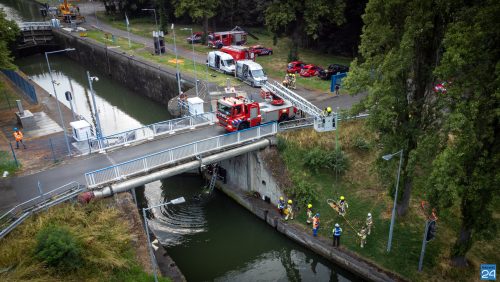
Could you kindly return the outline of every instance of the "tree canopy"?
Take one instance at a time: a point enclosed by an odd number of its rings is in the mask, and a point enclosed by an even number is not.
[[[10,69],[15,68],[15,65],[12,63],[13,59],[10,52],[9,48],[11,44],[15,41],[17,36],[19,33],[19,29],[17,25],[14,21],[7,19],[4,11],[0,8],[0,69]]]

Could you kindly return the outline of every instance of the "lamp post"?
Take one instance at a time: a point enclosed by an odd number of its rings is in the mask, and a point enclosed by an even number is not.
[[[147,9],[141,9],[144,11],[153,11],[155,20],[156,31],[157,33],[157,38],[159,54],[160,56],[162,52],[161,51],[160,41],[159,36],[160,35],[158,26],[156,13],[156,9],[152,9],[151,8]]]
[[[90,76],[90,72],[88,70],[87,72],[87,76],[89,84],[91,94],[94,110],[94,114],[96,122],[96,135],[97,139],[101,139],[102,137],[102,131],[100,123],[99,115],[96,103],[95,97],[95,93],[94,91],[92,82],[95,81],[97,82],[99,80],[98,77],[94,76]]]
[[[172,22],[171,28],[173,32],[174,50],[176,58],[176,73],[177,77],[178,91],[179,96],[181,93],[180,76],[179,68],[178,63],[178,56],[176,46],[175,32],[174,25]]]
[[[156,265],[152,248],[147,220],[146,214],[147,213],[145,212],[158,207],[166,206],[170,204],[176,205],[179,204],[184,203],[185,201],[184,197],[180,197],[172,200],[168,202],[157,205],[147,208],[143,208],[142,210],[144,222],[144,224],[146,232],[148,244],[148,248],[152,265],[153,269],[154,276],[155,282],[158,282],[158,279],[156,271]]]
[[[197,98],[199,96],[198,87],[198,83],[196,69],[195,57],[194,44],[194,38],[193,29],[191,28],[183,28],[180,30],[190,30],[191,34],[192,53],[193,59],[194,72],[195,80],[195,86],[196,94]]]
[[[387,161],[391,159],[396,155],[399,154],[399,158],[400,158],[398,171],[397,178],[395,194],[394,198],[394,202],[391,219],[387,248],[387,252],[390,252],[392,243],[393,230],[394,226],[395,219],[396,207],[398,196],[398,189],[399,185],[401,168],[402,164],[403,154],[403,150],[401,150],[397,152],[392,154],[384,155],[382,158]]]
[[[57,106],[59,114],[61,121],[61,126],[62,126],[65,138],[66,146],[67,144],[68,155],[71,156],[71,150],[67,134],[66,127],[61,110],[60,105],[55,86],[55,82],[53,78],[49,60],[48,57],[49,54],[60,53],[65,52],[72,51],[76,50],[73,48],[65,48],[67,49],[57,50],[58,51],[45,52],[45,55],[49,71],[49,75],[51,80],[54,92],[57,102]]]

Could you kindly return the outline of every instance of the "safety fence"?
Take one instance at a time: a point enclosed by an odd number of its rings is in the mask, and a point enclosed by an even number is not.
[[[304,118],[296,119],[280,122],[278,125],[278,131],[283,131],[302,128],[312,126],[314,125],[315,117],[308,117]],[[344,116],[339,114],[337,121],[345,121],[355,119],[359,119],[366,118],[370,115],[368,114],[365,113],[354,116]]]
[[[167,134],[174,134],[177,132],[189,129],[193,129],[198,126],[216,123],[216,115],[212,112],[202,114],[190,116],[169,120],[148,125],[135,129],[110,135],[99,139],[95,138],[88,140],[88,148],[82,147],[81,151],[88,149],[88,154],[95,152],[128,145],[146,140],[151,140],[159,136]]]
[[[165,150],[159,152],[94,171],[85,174],[86,183],[89,188],[95,188],[102,185],[125,179],[132,176],[145,173],[151,170],[165,166],[181,160],[229,147],[251,141],[257,140],[263,137],[277,134],[277,123],[269,123],[257,127],[253,127],[248,129],[214,137],[205,139]]]
[[[2,70],[3,73],[22,90],[25,95],[29,98],[31,102],[36,103],[38,103],[36,92],[34,86],[30,83],[23,77],[16,72],[11,70]]]
[[[42,210],[53,206],[73,198],[84,191],[85,187],[76,182],[71,182],[62,186],[45,193],[41,192],[38,196],[17,205],[0,216],[0,239],[7,235],[11,231],[20,224],[32,214]],[[39,190],[42,190],[39,183]]]
[[[23,22],[18,24],[19,28],[23,31],[30,30],[51,30],[52,28],[52,26],[50,22]]]

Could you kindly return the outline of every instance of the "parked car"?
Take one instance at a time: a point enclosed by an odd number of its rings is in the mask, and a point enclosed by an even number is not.
[[[250,52],[252,52],[256,55],[258,56],[267,55],[271,55],[273,54],[273,50],[271,48],[267,48],[263,46],[259,45],[256,45],[249,47]]]
[[[303,62],[299,61],[293,61],[289,63],[288,62],[287,68],[287,72],[290,73],[298,73],[304,68],[305,64]]]
[[[187,42],[187,43],[192,44],[197,43],[201,43],[203,33],[201,32],[194,32],[193,35],[186,38]]]
[[[310,77],[317,76],[321,70],[322,71],[324,70],[320,67],[312,64],[307,64],[309,65],[305,65],[300,71],[300,76],[305,77]]]
[[[330,64],[326,70],[322,70],[319,74],[318,77],[324,80],[328,80],[331,79],[331,76],[340,73],[344,73],[349,71],[349,67],[344,65],[334,64]]]

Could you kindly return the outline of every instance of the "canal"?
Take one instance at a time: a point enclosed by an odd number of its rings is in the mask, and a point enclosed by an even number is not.
[[[153,231],[189,281],[353,281],[357,279],[350,273],[338,268],[330,262],[283,236],[221,192],[215,191],[210,195],[201,193],[204,182],[198,175],[180,175],[149,184],[137,190],[140,201],[139,207],[151,206],[183,195],[187,201],[183,204],[154,211],[150,216],[150,224]],[[92,76],[99,76],[99,81],[94,83],[96,98],[104,134],[107,135],[170,118],[166,107],[134,93],[116,83],[103,74],[92,70]],[[70,107],[64,96],[64,92],[69,90],[74,93],[74,107],[77,113],[91,121],[91,111],[87,97],[90,93],[86,73],[87,69],[64,56],[51,55],[50,60],[57,91],[61,102]],[[30,57],[17,59],[14,63],[33,80],[49,92],[53,92],[44,55],[35,55]],[[0,7],[5,7],[11,18],[29,21],[38,19],[38,10],[29,0],[0,0]],[[18,13],[15,9],[21,9],[23,13]]]

